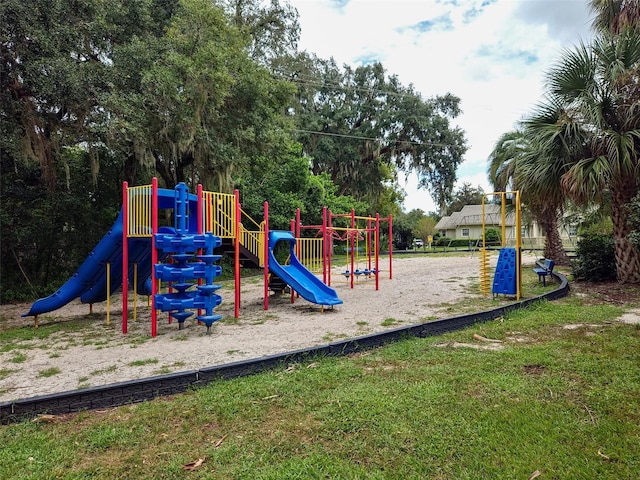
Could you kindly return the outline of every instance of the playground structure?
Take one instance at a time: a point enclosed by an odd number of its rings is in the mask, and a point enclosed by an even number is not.
[[[380,256],[380,229],[383,222],[388,222],[389,279],[393,279],[393,250],[392,246],[393,220],[392,216],[381,218],[377,213],[375,217],[367,216],[356,216],[354,210],[346,214],[335,214],[324,206],[321,225],[302,225],[300,218],[300,209],[296,210],[296,218],[292,221],[291,230],[295,233],[296,237],[302,240],[302,231],[309,230],[315,237],[306,241],[318,240],[322,248],[321,264],[310,262],[310,268],[317,273],[322,272],[323,282],[330,286],[332,285],[332,263],[337,242],[345,242],[344,253],[346,257],[345,270],[339,274],[346,277],[350,283],[350,287],[354,289],[354,279],[361,277],[368,278],[375,277],[375,289],[379,290]],[[364,267],[360,269],[360,253],[364,254]],[[343,227],[335,224],[337,219],[342,219]],[[360,241],[364,242],[364,248],[360,247]],[[302,249],[298,255],[303,258]]]
[[[213,323],[223,317],[213,313],[213,309],[221,303],[221,297],[214,292],[222,286],[213,283],[213,279],[221,274],[221,267],[213,264],[220,259],[222,255],[213,255],[213,249],[221,246],[221,239],[210,233],[200,233],[191,235],[188,229],[189,220],[188,191],[185,184],[181,183],[175,189],[175,230],[167,233],[156,233],[153,238],[154,249],[167,255],[171,262],[162,264],[153,261],[152,278],[154,305],[152,313],[155,317],[157,310],[169,313],[171,318],[175,318],[179,323],[179,328],[183,329],[185,319],[194,314],[186,309],[198,309],[197,320],[206,325],[208,334]],[[155,280],[168,282],[172,287],[167,294],[156,293],[157,282]],[[123,291],[129,290],[126,286],[126,277],[123,277]],[[195,279],[199,280],[197,285],[188,282]],[[198,262],[188,262],[195,258]],[[156,325],[155,318],[151,324]],[[196,290],[190,290],[194,285]]]
[[[221,272],[221,267],[213,264],[222,257],[213,253],[218,249],[233,253],[234,265],[235,318],[239,318],[241,254],[264,269],[264,309],[268,309],[270,272],[291,287],[294,293],[313,303],[331,307],[342,303],[333,289],[323,281],[329,274],[330,262],[327,258],[327,242],[322,238],[320,244],[296,237],[292,232],[268,230],[268,202],[264,203],[265,219],[258,224],[241,209],[238,190],[231,194],[204,191],[199,184],[196,194],[189,193],[186,185],[180,184],[173,190],[159,188],[155,177],[150,185],[131,187],[124,181],[122,208],[112,227],[70,279],[52,295],[37,300],[23,317],[32,316],[37,327],[38,315],[58,309],[77,298],[88,304],[91,312],[93,303],[107,301],[107,323],[110,323],[110,296],[122,287],[122,333],[128,332],[130,284],[134,292],[151,298],[151,336],[157,336],[157,311],[169,312],[169,322],[176,319],[181,329],[185,320],[194,314],[190,309],[197,310],[197,322],[206,325],[208,334],[212,324],[222,317],[213,311],[223,300],[215,292],[221,287],[212,282]],[[280,265],[274,254],[275,245],[280,242],[289,243],[289,265]],[[174,227],[159,226],[159,212],[173,209]],[[307,262],[311,265],[324,264],[327,269],[321,281],[305,266]],[[137,309],[137,295],[134,295],[133,313],[135,321]],[[159,287],[163,281],[168,289],[164,294]],[[242,220],[254,228],[246,229]],[[297,255],[306,260],[299,261]]]
[[[510,191],[508,192],[495,192],[485,194],[482,199],[482,245],[480,249],[480,289],[485,297],[491,292],[494,296],[499,294],[516,295],[516,300],[520,300],[522,293],[522,231],[520,191]],[[490,279],[489,250],[486,245],[485,200],[489,197],[496,197],[500,197],[501,213],[501,247],[492,282]],[[506,229],[507,199],[512,200],[513,207],[515,214],[515,223],[514,227],[515,247],[506,247],[508,237]]]

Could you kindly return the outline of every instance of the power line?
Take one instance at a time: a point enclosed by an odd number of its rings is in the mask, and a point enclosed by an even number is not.
[[[271,71],[271,73],[292,82],[321,87],[331,87],[344,90],[349,89],[369,93],[376,93],[402,97],[418,97],[423,100],[421,92],[414,89],[412,83],[407,87],[400,83],[394,84],[388,82],[388,77],[383,77],[382,80],[387,87],[394,88],[399,88],[407,91],[401,92],[371,87],[363,87],[355,85],[344,85],[335,80],[335,82],[327,81],[322,75],[318,76],[312,74],[308,74],[296,71],[281,69]],[[343,72],[339,70],[334,71],[341,76],[343,76]]]
[[[293,83],[320,88],[326,88],[346,91],[350,90],[357,91],[364,93],[370,93],[393,96],[400,98],[418,98],[423,101],[427,101],[439,95],[431,96],[425,100],[422,93],[416,90],[410,90],[406,92],[397,92],[371,87],[361,87],[353,85],[344,85],[337,82],[326,81],[312,75],[307,75],[291,71],[280,70],[270,72],[275,76],[277,75],[280,79],[284,79]],[[488,111],[496,111],[495,105],[489,104],[475,103],[476,108]],[[508,110],[509,113],[515,114],[524,115],[523,110]],[[447,92],[460,100],[460,105],[464,107],[465,101],[453,93]],[[464,113],[464,108],[461,108],[461,113]]]
[[[375,142],[383,143],[385,140],[379,138],[346,134],[328,132],[324,132],[301,129],[294,129],[295,132],[319,135],[326,136],[346,138],[360,140],[377,141]],[[413,145],[428,146],[453,147],[458,145],[449,143],[429,142],[421,142],[405,140],[396,140],[400,143],[405,143]]]
[[[384,90],[379,88],[367,87],[362,87],[354,85],[344,85],[334,82],[319,81],[311,76],[308,80],[297,77],[291,78],[282,75],[281,77],[293,83],[321,88],[327,88],[335,90],[341,90],[346,92],[350,90],[353,91],[370,94],[394,96],[400,98],[418,98],[423,101],[425,101],[420,93],[415,91],[399,92],[391,90]]]
[[[352,85],[345,85],[335,82],[321,82],[312,76],[308,76],[309,80],[303,79],[304,75],[296,72],[287,72],[283,70],[271,73],[294,83],[322,88],[331,88],[345,91],[350,90],[385,95],[396,96],[402,98],[417,98],[423,101],[421,94],[412,90],[405,92],[398,92],[390,91],[374,88],[369,88]],[[381,143],[385,140],[379,138],[347,134],[299,129],[293,129],[299,133],[304,133],[325,136],[378,142]],[[398,142],[412,145],[421,146],[456,147],[457,144],[437,142],[424,142],[405,140],[398,140]],[[293,76],[295,73],[296,77],[292,78],[285,76],[287,74]]]

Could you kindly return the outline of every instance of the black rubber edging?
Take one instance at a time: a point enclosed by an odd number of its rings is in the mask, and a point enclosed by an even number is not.
[[[59,393],[0,403],[0,425],[26,420],[42,414],[65,414],[86,410],[115,407],[154,399],[162,396],[182,393],[192,388],[202,386],[215,381],[242,377],[284,367],[289,364],[302,362],[319,357],[343,356],[375,348],[410,337],[423,337],[433,336],[465,328],[475,324],[489,321],[542,300],[555,300],[566,296],[569,290],[568,281],[562,274],[551,273],[559,283],[558,288],[539,296],[489,310],[391,329],[381,332],[308,348],[189,371],[170,374]]]

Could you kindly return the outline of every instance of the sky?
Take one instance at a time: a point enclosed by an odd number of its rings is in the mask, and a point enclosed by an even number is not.
[[[301,29],[299,48],[326,59],[333,57],[339,65],[347,64],[354,67],[378,61],[382,63],[388,75],[397,75],[403,85],[412,84],[425,99],[450,93],[460,98],[463,114],[452,123],[465,131],[469,148],[458,170],[456,188],[466,182],[482,187],[487,194],[493,190],[486,177],[487,159],[500,135],[514,129],[518,121],[543,99],[545,73],[560,57],[563,50],[589,41],[592,15],[588,9],[587,0],[288,0],[298,10]],[[411,177],[400,182],[407,194],[403,207],[406,212],[418,208],[428,213],[437,210],[427,190],[417,190],[417,178]]]

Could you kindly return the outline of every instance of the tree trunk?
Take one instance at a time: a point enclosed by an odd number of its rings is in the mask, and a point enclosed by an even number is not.
[[[174,173],[171,168],[170,162],[160,157],[154,151],[155,163],[155,167],[156,171],[164,181],[164,187],[168,189],[173,189],[177,184]]]
[[[615,252],[616,272],[618,281],[622,283],[630,283],[635,284],[640,283],[640,253],[635,245],[629,240],[628,236],[631,230],[628,221],[628,210],[627,205],[633,197],[636,191],[634,179],[630,178],[622,181],[618,188],[612,189],[612,217]]]
[[[545,258],[552,259],[557,265],[569,265],[570,261],[563,246],[559,231],[558,218],[558,214],[556,209],[547,209],[539,215],[539,222],[545,233],[545,237],[544,254]]]

